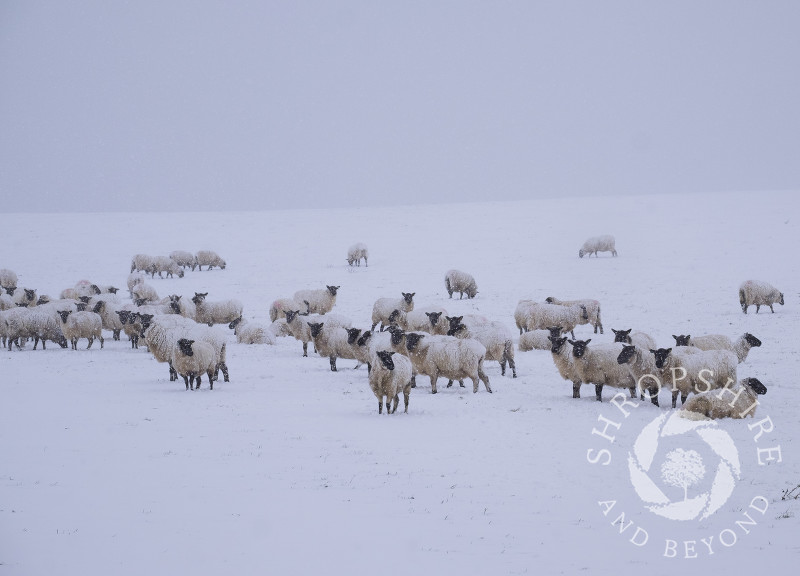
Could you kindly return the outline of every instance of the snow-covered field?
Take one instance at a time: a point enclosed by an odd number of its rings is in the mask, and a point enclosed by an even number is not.
[[[228,269],[188,273],[184,279],[152,280],[160,295],[209,292],[209,299],[239,298],[249,319],[266,320],[270,301],[299,289],[341,285],[335,311],[368,328],[374,299],[413,291],[417,305],[442,305],[452,314],[477,313],[502,321],[516,332],[512,314],[519,298],[595,298],[601,300],[605,335],[581,325],[575,336],[610,343],[613,328],[646,330],[664,347],[673,346],[672,334],[753,333],[763,341],[739,368],[739,376],[757,376],[769,389],[754,419],[718,422],[738,448],[742,473],[728,502],[706,520],[668,521],[649,512],[633,490],[626,458],[641,430],[669,407],[668,393],[662,390],[660,410],[644,402],[625,416],[609,402],[616,390],[606,390],[600,405],[587,385],[578,400],[556,371],[549,352],[516,352],[518,378],[502,377],[497,362],[486,363],[494,394],[441,386],[434,397],[425,377],[412,392],[409,414],[379,415],[365,369],[353,370],[354,361],[340,360],[337,374],[315,353],[303,359],[300,342],[284,337],[273,347],[229,344],[230,382],[188,393],[144,349],[132,350],[126,339],[76,351],[58,349],[0,351],[0,574],[314,574],[415,573],[419,574],[562,573],[654,574],[768,570],[777,574],[794,573],[800,559],[800,500],[781,500],[782,492],[800,483],[798,392],[800,317],[800,276],[795,251],[800,241],[800,196],[789,192],[596,198],[500,203],[246,213],[3,215],[4,239],[0,267],[16,270],[20,284],[53,296],[82,279],[125,286],[132,254],[211,248],[227,259]],[[740,282],[750,278],[767,280],[785,292],[786,305],[742,315],[736,292]],[[448,300],[442,276],[451,267],[473,273],[481,290],[475,300]],[[603,233],[615,234],[619,257],[577,258],[584,238]],[[369,267],[347,267],[346,248],[357,240],[369,244]],[[612,421],[613,445],[591,431],[604,425],[598,416]],[[588,462],[609,449],[610,465]],[[611,524],[624,510],[626,530]],[[779,454],[782,461],[757,462]]]

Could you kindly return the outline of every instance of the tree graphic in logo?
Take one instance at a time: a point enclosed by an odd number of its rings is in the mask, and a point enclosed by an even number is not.
[[[661,465],[661,477],[667,484],[684,489],[684,501],[688,501],[688,488],[702,480],[705,475],[705,469],[700,454],[693,450],[686,451],[680,448],[668,452],[665,462]]]

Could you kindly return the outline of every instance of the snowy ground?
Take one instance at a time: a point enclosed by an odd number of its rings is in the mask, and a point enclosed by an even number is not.
[[[0,351],[0,574],[262,574],[460,573],[576,573],[596,570],[619,575],[759,570],[767,564],[775,574],[793,574],[800,559],[800,500],[781,501],[783,491],[800,483],[797,401],[800,272],[794,251],[800,240],[800,198],[794,193],[599,198],[500,203],[258,213],[5,215],[1,267],[15,269],[22,285],[53,296],[81,279],[124,286],[132,254],[211,248],[227,258],[228,269],[188,273],[184,279],[151,281],[162,296],[209,291],[209,299],[239,298],[249,318],[265,320],[270,301],[302,289],[341,284],[336,310],[366,328],[374,299],[414,290],[417,305],[443,305],[452,313],[479,313],[514,326],[512,314],[519,298],[597,298],[603,303],[604,336],[579,326],[576,336],[611,342],[611,327],[649,331],[663,347],[674,344],[670,334],[753,333],[764,341],[739,368],[739,376],[756,376],[769,387],[754,421],[769,417],[774,429],[758,438],[752,420],[718,423],[735,441],[742,465],[734,494],[717,513],[702,521],[667,521],[646,510],[632,488],[626,458],[638,434],[670,404],[662,391],[662,409],[641,403],[626,419],[610,402],[611,390],[598,405],[588,385],[576,401],[546,352],[516,352],[518,378],[502,377],[497,363],[486,364],[495,394],[452,388],[433,396],[424,378],[412,393],[409,414],[378,415],[365,370],[352,371],[353,361],[340,360],[337,374],[317,355],[301,358],[301,344],[287,337],[270,346],[229,345],[230,382],[193,393],[168,380],[166,367],[124,340],[88,350]],[[787,305],[745,316],[738,305],[737,285],[749,278],[768,280],[784,292]],[[475,300],[449,300],[443,286],[444,271],[455,266],[473,273],[481,290]],[[620,256],[578,259],[577,251],[586,236],[614,233]],[[370,267],[351,268],[345,263],[346,248],[358,240],[370,245]],[[600,415],[617,423],[613,446],[594,433]],[[782,461],[759,467],[756,450],[779,447]],[[589,464],[587,454],[606,448],[613,457],[609,466]],[[634,523],[622,534],[611,523],[623,510]],[[606,517],[598,501],[617,501]],[[756,524],[737,523],[748,510]]]

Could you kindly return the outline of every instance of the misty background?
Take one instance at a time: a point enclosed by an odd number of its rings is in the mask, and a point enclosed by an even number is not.
[[[242,210],[524,199],[541,196],[800,189],[800,1],[414,1],[322,1],[246,2],[85,0],[80,2],[3,0],[0,8],[0,211]]]

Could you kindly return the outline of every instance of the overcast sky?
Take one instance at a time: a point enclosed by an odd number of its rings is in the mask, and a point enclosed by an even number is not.
[[[218,2],[192,0],[70,1],[1,0],[0,11],[0,211],[239,210],[391,203],[418,203],[531,198],[536,196],[743,190],[800,189],[800,1],[584,1],[350,0]]]

